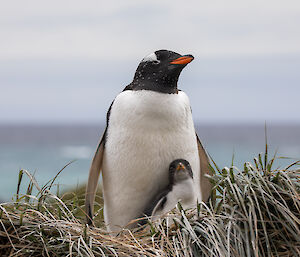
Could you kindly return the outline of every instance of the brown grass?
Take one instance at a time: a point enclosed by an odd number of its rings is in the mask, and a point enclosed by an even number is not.
[[[41,188],[29,172],[22,170],[20,174],[16,198],[13,203],[0,204],[0,256],[7,256],[219,256],[300,256],[300,171],[297,167],[299,163],[295,162],[285,168],[277,169],[272,168],[275,158],[268,160],[268,151],[267,146],[265,153],[254,159],[253,164],[246,163],[241,171],[234,167],[219,169],[215,164],[214,175],[210,179],[215,186],[208,204],[201,203],[196,210],[183,210],[179,204],[175,210],[156,222],[147,225],[134,231],[124,229],[119,235],[115,236],[108,234],[103,227],[102,205],[101,196],[97,197],[99,205],[96,209],[96,220],[97,228],[91,228],[85,225],[84,216],[83,188],[77,189],[73,192],[60,195],[51,192],[54,180]],[[31,181],[25,194],[20,194],[19,190],[23,174],[27,175]],[[33,195],[33,188],[37,188],[37,194]]]

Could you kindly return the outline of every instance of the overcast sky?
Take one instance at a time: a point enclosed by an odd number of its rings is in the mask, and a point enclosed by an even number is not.
[[[131,81],[139,61],[146,55],[158,49],[168,49],[184,54],[192,54],[197,58],[183,71],[178,86],[189,94],[195,120],[201,122],[300,122],[299,100],[300,92],[300,1],[283,0],[245,1],[236,0],[186,1],[179,0],[165,1],[90,1],[41,1],[37,0],[17,1],[0,1],[0,123],[13,122],[30,122],[41,123],[64,122],[103,122],[110,102]]]

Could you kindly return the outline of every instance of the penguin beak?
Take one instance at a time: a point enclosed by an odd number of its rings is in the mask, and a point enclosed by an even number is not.
[[[185,170],[185,167],[181,162],[177,165],[176,170],[176,171]]]
[[[178,58],[171,61],[170,64],[179,64],[184,65],[190,63],[192,60],[193,62],[194,57],[191,55],[185,55],[183,56]]]

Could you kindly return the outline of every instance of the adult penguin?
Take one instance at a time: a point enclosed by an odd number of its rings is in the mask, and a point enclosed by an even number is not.
[[[193,172],[195,190],[198,201],[206,201],[210,195],[211,185],[205,175],[210,173],[208,157],[197,136],[195,130],[188,96],[182,91],[177,89],[177,84],[179,76],[184,67],[195,58],[191,55],[183,55],[167,50],[159,50],[145,57],[140,63],[136,71],[133,81],[115,98],[108,111],[106,128],[102,137],[91,164],[86,194],[86,210],[88,224],[92,224],[93,210],[93,205],[100,172],[102,170],[103,176],[104,218],[109,231],[116,231],[127,225],[130,221],[141,216],[146,206],[155,195],[168,185],[169,164],[175,159],[181,158],[187,160],[191,165]]]

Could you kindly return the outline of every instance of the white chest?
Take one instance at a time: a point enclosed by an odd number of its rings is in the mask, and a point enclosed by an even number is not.
[[[137,217],[151,198],[161,189],[165,187],[168,183],[168,172],[169,164],[174,160],[180,158],[188,160],[192,167],[193,171],[199,172],[199,160],[195,132],[188,98],[185,93],[181,92],[177,94],[165,94],[149,91],[124,91],[117,96],[112,107],[110,117],[105,148],[103,168],[103,186],[105,206],[105,215],[106,221],[112,224],[125,225],[132,219]]]
[[[152,216],[157,216],[154,218],[156,218],[161,215],[166,213],[176,207],[176,206],[179,201],[184,209],[193,208],[196,206],[197,201],[192,179],[187,179],[179,183],[175,184],[170,192],[166,195],[166,201],[162,208],[161,204],[162,198],[154,209],[152,213]]]

